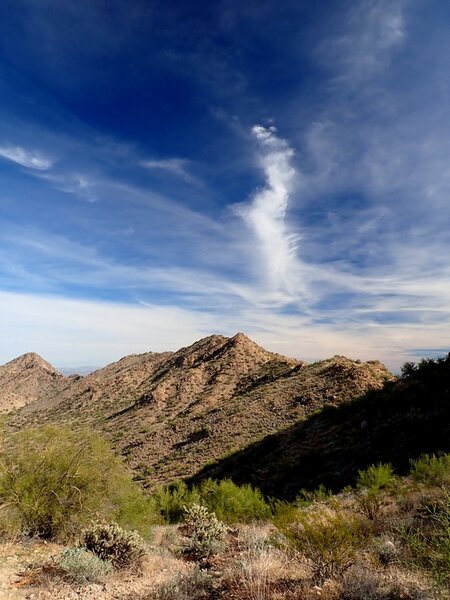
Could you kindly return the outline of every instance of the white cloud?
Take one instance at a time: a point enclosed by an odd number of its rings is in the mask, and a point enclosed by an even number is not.
[[[26,150],[24,148],[17,146],[16,147],[10,146],[0,147],[0,156],[27,168],[39,171],[44,171],[51,168],[52,164],[51,160],[41,154]]]
[[[266,349],[310,361],[329,357],[335,354],[343,354],[356,359],[382,359],[391,369],[398,369],[403,362],[412,358],[411,348],[447,348],[450,335],[450,323],[438,321],[433,324],[380,324],[367,322],[315,323],[305,316],[277,314],[272,310],[249,307],[227,312],[221,306],[209,311],[184,308],[171,305],[161,306],[150,303],[131,304],[75,299],[69,297],[8,292],[0,292],[0,324],[3,338],[9,341],[0,351],[0,364],[29,351],[35,351],[55,365],[103,365],[130,353],[176,350],[212,333],[232,335],[241,329]]]
[[[8,349],[1,352],[0,358],[3,362],[29,351],[35,351],[54,364],[105,364],[127,354],[151,351],[161,351],[178,348],[208,334],[214,329],[214,321],[206,316],[172,306],[147,306],[74,299],[45,295],[0,292],[1,322],[2,335],[9,339]]]
[[[259,125],[252,128],[252,132],[258,141],[261,149],[260,158],[260,164],[265,174],[266,180],[264,187],[256,191],[249,203],[243,203],[236,206],[236,211],[253,231],[259,245],[259,249],[265,276],[269,287],[274,292],[279,291],[289,294],[292,287],[292,280],[295,279],[298,263],[296,259],[297,237],[295,233],[290,230],[286,220],[289,201],[289,195],[294,183],[296,173],[291,164],[293,151],[284,139],[278,138],[275,127],[265,128]]]
[[[189,183],[198,183],[197,179],[189,171],[190,160],[178,158],[171,158],[169,159],[152,159],[141,161],[140,164],[147,169],[161,171],[180,178]]]
[[[97,182],[90,176],[78,173],[61,172],[59,173],[42,173],[37,176],[48,181],[49,181],[54,188],[63,192],[75,195],[89,202],[97,202],[97,197],[96,192]]]

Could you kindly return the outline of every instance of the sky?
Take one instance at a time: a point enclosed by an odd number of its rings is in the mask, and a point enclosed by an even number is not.
[[[232,335],[241,330],[269,350],[311,361],[341,353],[355,359],[380,359],[397,372],[403,362],[442,355],[450,350],[450,3],[434,0],[248,0],[197,0],[3,0],[0,5],[0,363],[32,350],[57,366],[104,365],[129,353],[174,350],[210,334]]]

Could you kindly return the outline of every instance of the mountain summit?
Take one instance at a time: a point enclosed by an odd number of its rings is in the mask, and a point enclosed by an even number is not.
[[[35,401],[44,394],[53,394],[58,388],[58,384],[65,378],[53,366],[37,354],[31,352],[23,355],[11,361],[0,367],[0,412],[9,412],[24,406]]]

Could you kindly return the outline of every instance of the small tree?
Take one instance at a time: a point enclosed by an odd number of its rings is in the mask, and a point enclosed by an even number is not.
[[[113,454],[107,443],[94,432],[86,430],[73,431],[67,428],[47,425],[14,433],[6,439],[0,457],[0,515],[6,529],[12,529],[4,523],[14,524],[13,527],[34,536],[53,537],[69,534],[76,528],[87,523],[94,514],[116,519],[131,527],[138,518],[143,526],[148,526],[152,515],[151,507],[139,488],[133,484],[123,465]]]

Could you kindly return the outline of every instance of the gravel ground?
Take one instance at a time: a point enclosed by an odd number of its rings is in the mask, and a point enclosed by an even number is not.
[[[61,550],[61,545],[38,542],[28,543],[8,543],[0,544],[0,600],[41,600],[50,598],[56,600],[124,600],[144,598],[149,595],[161,584],[170,579],[178,572],[183,572],[193,567],[165,552],[150,552],[143,564],[142,573],[122,572],[111,575],[101,583],[85,585],[70,585],[50,576],[45,577],[37,584],[33,575],[37,573],[35,565],[51,563],[52,557],[57,555]]]

